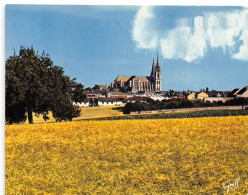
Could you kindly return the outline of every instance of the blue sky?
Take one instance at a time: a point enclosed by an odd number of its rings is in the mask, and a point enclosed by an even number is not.
[[[241,7],[224,7],[216,6],[212,7],[196,6],[98,6],[83,5],[79,6],[37,5],[7,5],[5,21],[5,59],[12,55],[14,49],[18,52],[21,45],[28,47],[32,45],[35,50],[44,51],[49,54],[55,65],[63,66],[66,74],[80,82],[86,87],[92,87],[96,84],[109,84],[119,75],[125,75],[150,76],[152,61],[156,56],[158,51],[162,75],[162,90],[197,90],[208,87],[217,90],[229,90],[235,88],[241,88],[248,85],[248,9]]]

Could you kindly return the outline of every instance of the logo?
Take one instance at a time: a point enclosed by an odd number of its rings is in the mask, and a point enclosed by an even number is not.
[[[228,194],[231,188],[238,189],[239,187],[238,183],[239,183],[240,178],[237,179],[233,182],[235,183],[231,183],[231,180],[226,181],[223,185],[223,188],[228,190],[227,191]]]

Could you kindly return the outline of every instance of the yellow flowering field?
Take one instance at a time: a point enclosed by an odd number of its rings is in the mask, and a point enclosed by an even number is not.
[[[6,167],[6,194],[195,194],[199,193],[220,194],[248,194],[248,116],[236,116],[234,117],[219,117],[175,119],[133,120],[103,121],[81,121],[27,125],[14,125],[6,126],[6,155],[5,159]],[[229,184],[233,184],[231,188]]]

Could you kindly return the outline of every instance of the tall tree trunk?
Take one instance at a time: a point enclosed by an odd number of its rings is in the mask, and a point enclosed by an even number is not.
[[[33,118],[32,111],[32,107],[28,106],[28,118],[29,124],[33,124]]]
[[[30,104],[30,93],[29,92],[27,93],[26,102],[27,110],[28,114],[28,118],[29,124],[33,124],[33,119],[32,110],[32,106]]]

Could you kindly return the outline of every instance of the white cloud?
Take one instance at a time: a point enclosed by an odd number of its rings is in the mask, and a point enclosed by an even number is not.
[[[157,20],[161,21],[168,20],[168,18],[158,18],[152,8],[148,7],[141,7],[137,13],[134,20],[132,34],[138,48],[145,49],[157,49],[159,46],[163,57],[169,59],[181,59],[188,62],[192,62],[203,57],[209,48],[222,48],[224,54],[227,51],[231,58],[235,59],[248,61],[248,13],[246,9],[242,10],[226,12],[204,13],[203,16],[197,16],[193,18],[187,18],[177,19],[175,22],[175,27],[171,28],[163,28],[167,30],[163,30],[154,24],[161,23],[163,22],[156,22]]]
[[[144,6],[140,8],[135,17],[134,21],[132,34],[133,40],[135,40],[138,48],[147,49],[155,48],[157,47],[158,37],[157,33],[152,27],[151,29],[151,25],[150,21],[154,18],[154,15],[151,9],[153,9],[150,7]]]
[[[203,28],[198,28],[196,29],[192,32],[190,27],[178,27],[174,29],[169,31],[165,37],[166,38],[161,38],[160,44],[161,50],[161,52],[164,58],[173,59],[180,59],[184,60],[188,62],[191,62],[199,58],[203,57],[206,51],[206,34]]]
[[[248,29],[244,29],[242,32],[242,34],[240,38],[242,41],[243,39],[243,43],[239,48],[239,52],[232,55],[232,58],[245,61],[248,61]]]

